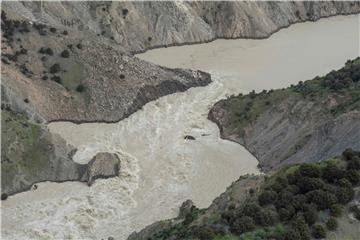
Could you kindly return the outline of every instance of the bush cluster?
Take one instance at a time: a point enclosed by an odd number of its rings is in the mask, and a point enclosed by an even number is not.
[[[285,174],[272,177],[266,180],[264,189],[255,197],[250,197],[249,201],[240,208],[236,208],[232,210],[225,211],[221,216],[223,223],[229,225],[232,234],[239,235],[255,229],[280,223],[287,226],[286,231],[282,236],[277,236],[277,239],[282,239],[303,240],[310,239],[311,235],[315,238],[325,238],[327,229],[331,231],[337,229],[337,223],[336,218],[342,215],[342,206],[350,202],[354,196],[354,192],[353,187],[359,184],[359,171],[357,167],[360,153],[347,149],[343,155],[343,159],[338,161],[346,164],[341,164],[337,161],[330,161],[325,164],[311,163],[305,163],[298,166],[296,170]],[[319,211],[329,210],[331,215],[326,223],[326,227],[317,223]]]

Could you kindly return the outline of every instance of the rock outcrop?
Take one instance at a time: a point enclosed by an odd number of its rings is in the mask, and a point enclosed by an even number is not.
[[[91,186],[97,178],[105,178],[118,176],[120,169],[120,161],[117,155],[112,153],[102,152],[97,154],[96,154],[92,159],[87,165],[87,178],[88,178],[87,182],[89,186]]]
[[[3,3],[3,7],[10,12],[16,13],[30,20],[58,27],[91,32],[105,38],[111,39],[129,52],[139,52],[158,47],[211,41],[217,38],[265,38],[281,28],[286,27],[296,22],[309,21],[314,21],[322,17],[327,17],[340,14],[349,14],[359,12],[360,6],[358,1],[349,2],[345,1],[253,1],[175,2],[115,2],[18,2],[14,3],[7,2]]]

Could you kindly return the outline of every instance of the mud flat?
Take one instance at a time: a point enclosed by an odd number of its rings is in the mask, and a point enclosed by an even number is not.
[[[7,219],[3,224],[3,238],[8,239],[31,237],[39,239],[66,238],[106,238],[111,235],[117,239],[125,239],[130,233],[158,220],[175,216],[182,201],[191,198],[198,207],[207,207],[212,199],[224,191],[227,186],[241,175],[247,173],[258,173],[256,159],[238,144],[220,139],[217,126],[207,119],[209,108],[218,100],[234,93],[283,87],[326,73],[343,65],[346,60],[359,55],[359,15],[323,19],[315,23],[301,23],[282,30],[266,40],[218,40],[205,44],[157,49],[138,55],[142,59],[170,67],[200,69],[212,73],[213,83],[205,87],[192,88],[185,92],[169,95],[147,104],[140,110],[121,122],[110,124],[95,123],[78,125],[67,122],[56,122],[49,125],[50,130],[63,136],[67,142],[79,148],[73,160],[82,163],[98,152],[117,152],[123,159],[120,178],[99,180],[90,188],[79,183],[42,183],[37,190],[12,196],[2,204],[3,217]],[[186,135],[193,136],[196,140],[184,140]]]

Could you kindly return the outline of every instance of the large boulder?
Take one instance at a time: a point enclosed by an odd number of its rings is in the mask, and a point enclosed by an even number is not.
[[[120,161],[117,155],[113,153],[104,152],[100,152],[95,155],[88,164],[87,174],[88,176],[88,185],[91,186],[97,178],[106,178],[118,176],[120,169]]]

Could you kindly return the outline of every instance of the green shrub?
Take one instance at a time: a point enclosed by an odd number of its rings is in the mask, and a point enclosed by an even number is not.
[[[342,215],[343,207],[339,204],[335,204],[331,206],[330,209],[330,215],[334,217],[340,217]]]
[[[299,167],[299,171],[301,175],[305,177],[316,178],[320,177],[321,172],[319,168],[316,164],[310,163],[304,163]]]
[[[325,183],[319,178],[302,177],[300,178],[299,178],[296,185],[299,187],[301,193],[306,193],[313,190],[323,189],[325,185]]]
[[[69,58],[70,54],[71,53],[67,50],[65,50],[61,52],[61,57],[65,58]]]
[[[302,240],[302,238],[300,234],[296,229],[288,228],[285,234],[284,239],[285,240]]]
[[[308,202],[312,203],[316,205],[317,205],[318,209],[325,209],[330,208],[330,206],[337,203],[338,201],[335,195],[331,193],[321,190],[313,190],[315,191],[311,191],[306,194]]]
[[[247,216],[243,216],[241,217],[236,219],[231,225],[231,232],[235,233],[236,234],[240,234],[246,232],[251,231],[255,229],[255,226],[253,218]]]
[[[291,223],[291,224],[295,230],[299,233],[300,237],[300,239],[305,240],[309,240],[310,238],[310,230],[308,225],[307,225],[305,220],[302,214],[299,214],[295,216]]]
[[[326,180],[331,183],[335,182],[340,179],[343,178],[344,174],[344,171],[334,164],[330,164],[323,169],[322,178]]]
[[[343,152],[342,156],[343,156],[345,160],[351,160],[355,155],[355,153],[353,149],[349,148],[348,148]]]
[[[76,91],[82,93],[80,92],[84,92],[86,89],[84,85],[83,84],[79,84],[76,88]]]
[[[62,81],[61,77],[57,76],[53,76],[51,79],[56,82],[62,85]]]
[[[352,188],[348,188],[338,187],[336,190],[336,196],[338,200],[338,202],[342,204],[346,204],[352,200],[355,194],[354,190]]]
[[[53,50],[50,48],[46,48],[42,47],[39,51],[39,53],[44,54],[46,54],[52,56],[53,54]]]
[[[265,190],[259,195],[258,200],[260,205],[263,206],[265,205],[274,203],[277,199],[277,193],[275,191],[271,190]]]
[[[205,226],[200,226],[193,229],[193,235],[197,237],[201,240],[205,240],[214,239],[216,235],[214,231],[211,227]]]
[[[352,187],[352,183],[347,179],[345,178],[343,178],[339,180],[338,183],[339,186],[347,188],[351,188]]]
[[[270,209],[262,209],[258,214],[255,219],[256,223],[263,226],[270,226],[275,224],[276,222],[277,224],[278,217],[277,213],[274,211]]]
[[[358,156],[354,156],[351,160],[348,161],[347,169],[350,170],[360,170],[360,158]]]
[[[306,208],[306,209],[304,213],[304,218],[308,225],[312,225],[316,222],[318,218],[318,214],[317,210],[314,206],[310,205]]]
[[[351,169],[349,170],[347,170],[345,174],[345,178],[349,180],[354,186],[359,184],[360,180],[360,175],[358,171]]]
[[[325,228],[321,225],[317,224],[318,225],[314,225],[312,232],[312,236],[317,239],[321,239],[326,237],[326,232]]]
[[[59,72],[61,69],[59,64],[57,63],[53,64],[50,68],[50,73],[54,74]]]
[[[337,221],[335,217],[330,217],[326,223],[327,228],[332,231],[337,229],[338,225]]]

